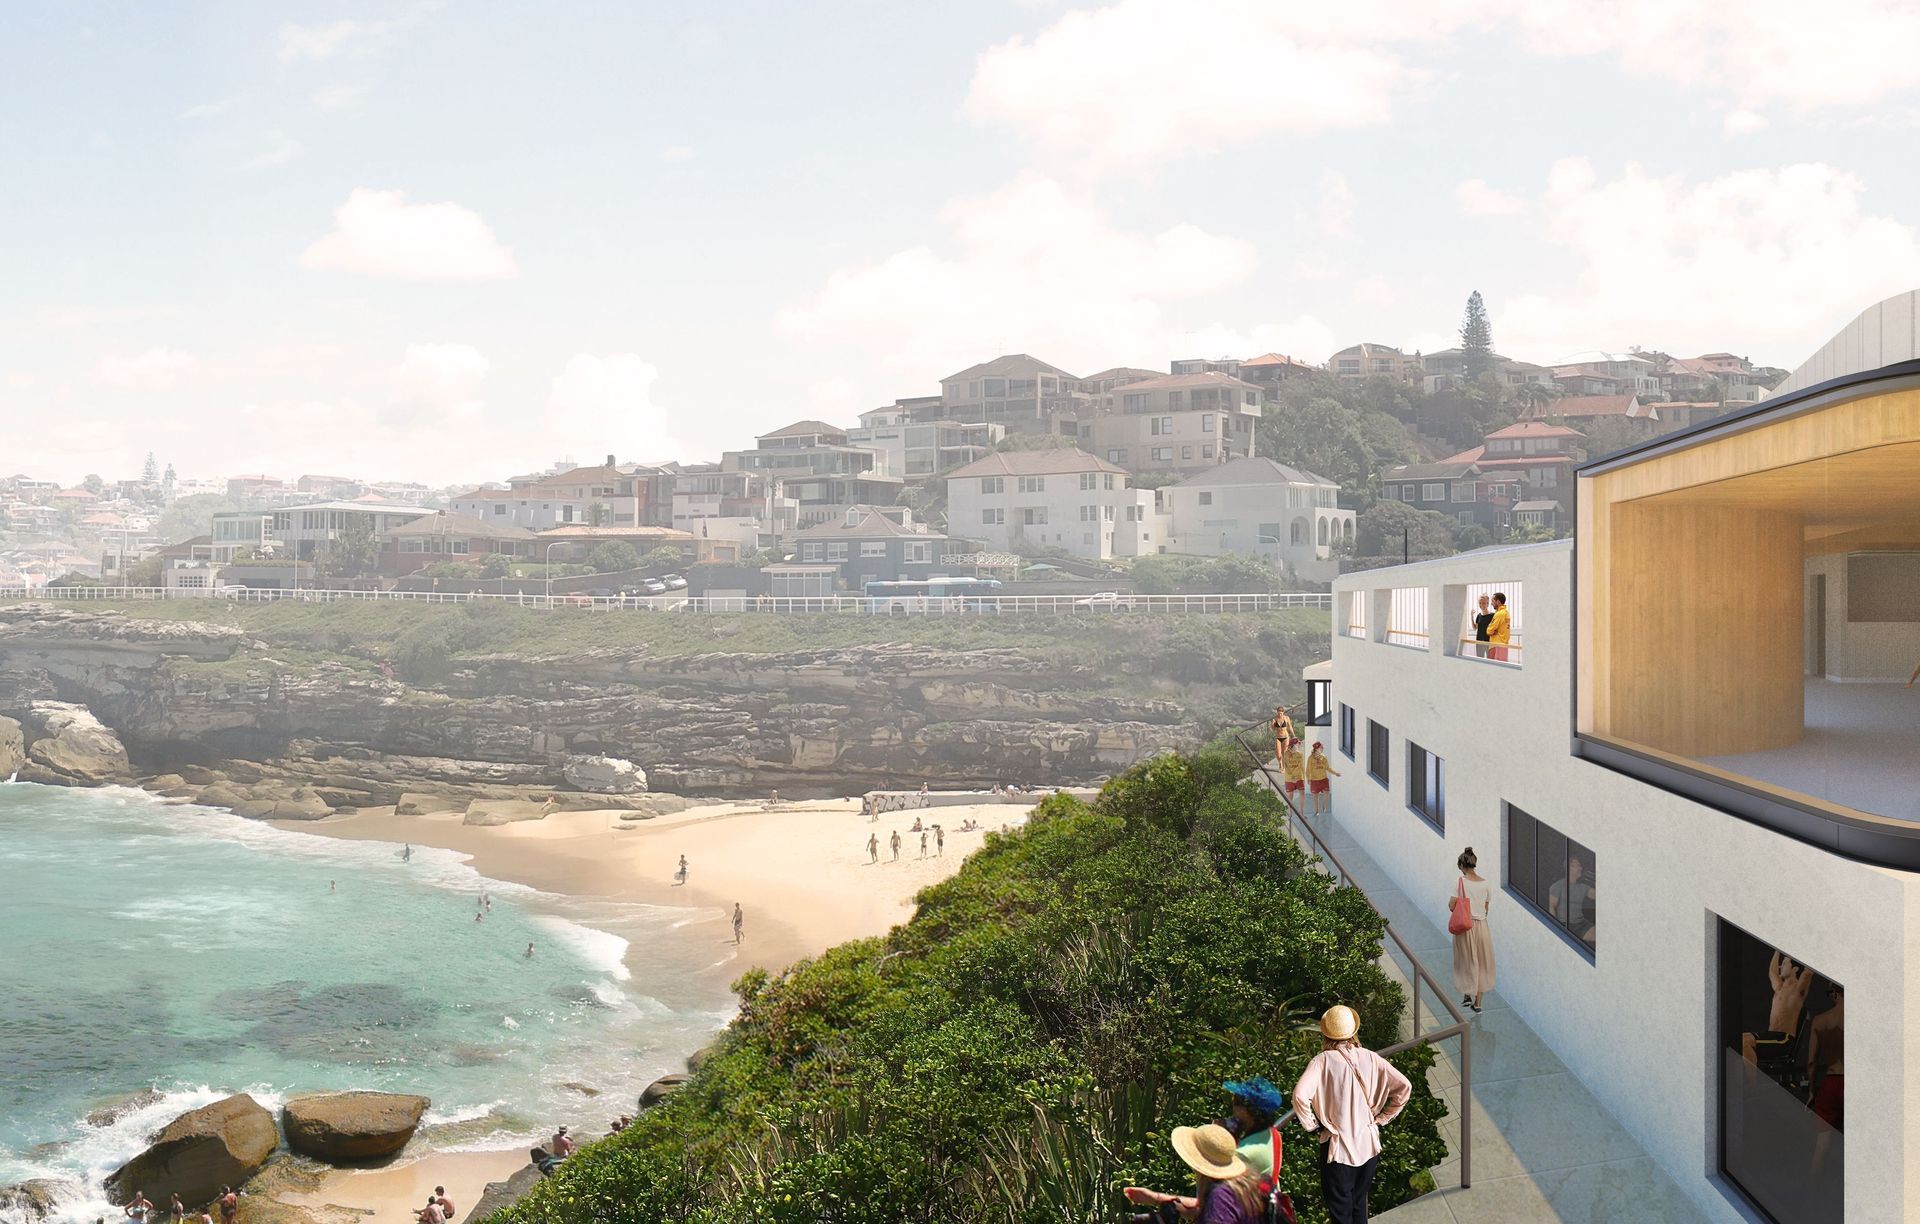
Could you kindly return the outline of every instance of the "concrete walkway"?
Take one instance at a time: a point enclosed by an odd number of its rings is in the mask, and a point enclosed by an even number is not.
[[[1450,1116],[1440,1124],[1452,1157],[1433,1171],[1437,1191],[1374,1218],[1396,1224],[1611,1224],[1624,1218],[1687,1224],[1706,1219],[1496,992],[1489,993],[1472,1024],[1473,1185],[1460,1188],[1458,1151],[1461,1096],[1457,1068],[1458,1040],[1446,1040],[1428,1082],[1448,1103]],[[1308,818],[1357,883],[1443,988],[1451,989],[1451,939],[1434,919],[1444,913],[1437,898],[1423,908],[1412,903],[1332,817]],[[1454,1023],[1423,987],[1421,1032],[1431,1032]],[[1408,975],[1390,941],[1383,966],[1404,985]]]

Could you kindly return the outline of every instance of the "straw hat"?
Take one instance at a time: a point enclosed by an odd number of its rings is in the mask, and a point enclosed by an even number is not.
[[[1180,1126],[1174,1128],[1171,1135],[1171,1144],[1178,1156],[1197,1173],[1218,1180],[1228,1180],[1248,1173],[1248,1165],[1237,1155],[1234,1138],[1225,1128],[1216,1124],[1209,1124],[1200,1127]]]
[[[1359,1019],[1356,1012],[1350,1007],[1343,1005],[1335,1005],[1327,1010],[1321,1018],[1319,1026],[1322,1034],[1326,1039],[1338,1041],[1351,1039],[1357,1034]]]

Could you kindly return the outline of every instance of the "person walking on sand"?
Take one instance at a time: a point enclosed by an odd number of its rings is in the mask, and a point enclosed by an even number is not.
[[[1315,741],[1306,762],[1306,777],[1311,798],[1313,814],[1322,815],[1324,802],[1326,812],[1331,811],[1330,783],[1328,778],[1341,776],[1338,771],[1333,769],[1320,741]]]
[[[928,833],[924,830],[920,833],[919,840],[919,853],[918,857],[924,859],[927,855],[927,843]]]
[[[871,835],[867,844],[870,858],[870,864],[877,864],[878,856],[879,841],[876,833]]]
[[[684,853],[679,857],[677,869],[675,876],[676,884],[683,886],[688,880],[688,861]]]
[[[1398,1116],[1411,1098],[1411,1081],[1390,1063],[1358,1042],[1358,1013],[1344,1005],[1334,1005],[1321,1018],[1322,1051],[1309,1062],[1292,1094],[1297,1121],[1322,1144],[1319,1159],[1323,1203],[1332,1224],[1363,1224],[1368,1218],[1368,1195],[1381,1153],[1380,1128]]]
[[[732,915],[732,926],[734,934],[734,941],[737,946],[742,942],[744,919],[743,909],[740,903],[736,902]]]
[[[1450,918],[1449,930],[1452,934],[1455,989],[1463,994],[1462,1003],[1476,1013],[1482,1012],[1482,996],[1495,983],[1495,962],[1488,921],[1491,893],[1491,883],[1477,873],[1477,856],[1469,845],[1456,859],[1460,874],[1453,897],[1449,899]],[[1464,902],[1468,924],[1464,930],[1455,930],[1461,916],[1458,912]]]
[[[944,856],[944,831],[941,825],[936,824],[932,826],[936,842],[936,853],[940,856]]]
[[[900,832],[897,829],[892,832],[890,840],[891,856],[891,861],[898,861],[901,842]]]

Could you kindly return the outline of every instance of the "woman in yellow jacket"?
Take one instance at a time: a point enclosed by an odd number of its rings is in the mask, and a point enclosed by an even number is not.
[[[1504,593],[1496,593],[1492,596],[1494,608],[1493,617],[1488,629],[1488,658],[1499,661],[1507,661],[1511,631],[1511,616]]]

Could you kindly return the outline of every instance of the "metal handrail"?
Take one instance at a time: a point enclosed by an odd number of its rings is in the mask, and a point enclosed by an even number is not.
[[[1245,732],[1263,728],[1264,724],[1251,724],[1232,733],[1273,792],[1280,797],[1289,813],[1289,831],[1296,820],[1321,858],[1332,864],[1341,879],[1359,892],[1383,923],[1384,931],[1406,959],[1412,971],[1412,1039],[1378,1051],[1383,1057],[1422,1044],[1433,1044],[1457,1036],[1461,1043],[1460,1085],[1461,1089],[1460,1130],[1461,1188],[1471,1187],[1471,1024],[1441,988],[1424,964],[1394,929],[1391,920],[1377,905],[1302,813],[1294,799],[1281,786],[1266,761],[1244,739]],[[1419,983],[1423,980],[1455,1023],[1424,1036],[1420,1032]]]

